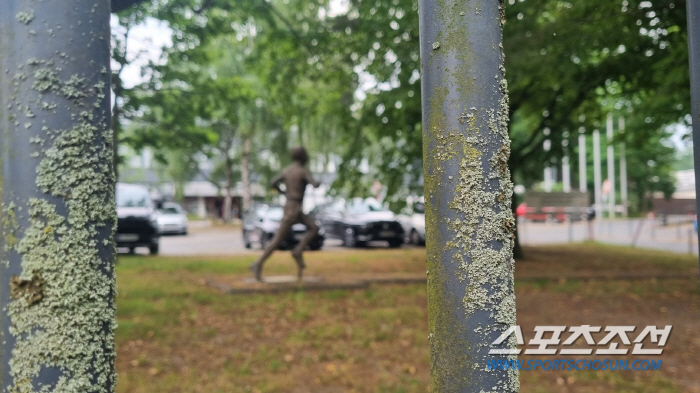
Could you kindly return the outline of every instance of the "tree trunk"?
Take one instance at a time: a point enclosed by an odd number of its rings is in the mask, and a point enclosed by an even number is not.
[[[232,204],[232,188],[233,184],[232,173],[232,164],[230,158],[227,157],[225,164],[225,184],[223,210],[222,215],[223,219],[226,223],[230,223],[232,218],[231,216]]]
[[[0,392],[71,392],[110,393],[115,389],[116,377],[114,370],[115,284],[113,272],[115,249],[113,234],[117,221],[115,209],[113,139],[110,129],[110,3],[106,0],[45,0],[40,3],[23,0],[2,0],[0,4],[0,224],[0,336]]]
[[[184,182],[180,180],[176,180],[175,182],[174,180],[174,199],[176,203],[183,204],[184,202],[184,196],[185,182]]]
[[[303,121],[300,117],[298,123],[298,142],[299,146],[304,146],[304,142],[303,131],[304,133],[303,126]]]
[[[252,134],[253,130],[251,128],[251,132],[244,136],[243,147],[243,152],[241,160],[241,173],[243,186],[242,205],[242,211],[245,211],[251,204],[252,199],[250,185],[250,158],[252,139]]]
[[[124,38],[124,51],[123,56],[118,56],[119,69],[117,73],[111,73],[110,78],[112,90],[114,96],[112,108],[112,114],[110,126],[112,131],[113,141],[112,145],[113,149],[113,168],[116,180],[119,180],[119,168],[118,166],[120,162],[118,149],[119,145],[119,136],[121,132],[121,123],[120,119],[121,109],[118,104],[118,100],[123,96],[124,90],[123,82],[121,78],[121,74],[125,67],[128,63],[127,59],[128,49],[128,43],[130,27],[126,27],[126,30]]]

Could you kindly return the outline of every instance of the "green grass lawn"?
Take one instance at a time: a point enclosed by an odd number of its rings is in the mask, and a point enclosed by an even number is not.
[[[339,290],[320,292],[243,295],[227,295],[204,285],[204,279],[220,278],[229,280],[248,275],[247,267],[256,255],[225,258],[183,258],[120,256],[117,268],[119,291],[117,302],[118,328],[117,333],[119,392],[424,392],[428,391],[427,299],[425,285],[375,285],[363,290]],[[694,333],[700,301],[696,258],[679,255],[590,244],[526,249],[527,259],[516,263],[516,277],[582,276],[603,273],[646,272],[650,274],[686,273],[688,278],[603,281],[572,279],[516,281],[518,321],[529,340],[534,325],[621,325],[674,324],[674,331],[663,357],[664,369],[652,372],[572,372],[542,371],[521,373],[522,392],[687,392],[700,386],[699,376],[694,375],[700,344]],[[321,276],[376,273],[425,273],[425,249],[380,249],[309,253],[307,274]],[[293,264],[287,253],[277,253],[266,268],[265,274],[294,274]]]

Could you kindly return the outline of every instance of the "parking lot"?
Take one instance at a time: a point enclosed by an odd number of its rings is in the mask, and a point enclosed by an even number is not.
[[[189,234],[185,236],[161,236],[160,255],[170,256],[221,255],[237,255],[249,253],[256,254],[260,252],[260,247],[255,243],[251,249],[244,248],[240,226],[211,225],[207,222],[191,222],[189,230]],[[322,250],[331,251],[340,251],[345,250],[340,240],[332,239],[326,239]],[[385,242],[369,243],[369,247],[385,247]],[[135,251],[140,254],[147,254],[147,248],[139,248]],[[408,244],[402,247],[413,247]]]
[[[166,256],[225,255],[237,255],[249,253],[256,254],[260,252],[260,247],[254,244],[251,250],[244,247],[240,226],[211,225],[207,222],[191,222],[188,236],[162,236],[161,241],[160,254]],[[653,225],[651,221],[646,220],[641,226],[636,246],[640,248],[651,248],[687,254],[691,248],[696,255],[698,251],[696,236],[690,224],[661,226]],[[570,228],[568,224],[521,223],[519,230],[522,245],[534,245],[557,244],[588,241],[588,228],[585,222],[574,223]],[[599,242],[623,245],[630,245],[641,220],[633,219],[630,220],[599,221],[594,224],[594,240]],[[322,250],[331,251],[342,251],[346,249],[340,240],[326,239]],[[384,242],[369,243],[369,247],[386,247]],[[140,254],[147,254],[147,248],[139,248],[136,252]],[[401,247],[415,247],[406,244]]]

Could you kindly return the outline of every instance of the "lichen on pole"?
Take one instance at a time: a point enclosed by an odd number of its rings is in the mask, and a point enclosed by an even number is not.
[[[512,187],[507,163],[509,158],[508,107],[502,41],[502,25],[504,21],[504,4],[496,0],[457,1],[453,0],[419,0],[421,48],[426,225],[428,264],[429,315],[431,370],[431,392],[517,392],[519,387],[517,370],[487,370],[488,360],[513,360],[515,355],[488,355],[492,348],[506,353],[515,349],[515,338],[511,336],[499,345],[490,345],[515,324],[515,301],[513,285],[513,248],[515,224],[511,209]]]
[[[25,0],[0,0],[0,197],[1,201],[0,272],[0,391],[13,393],[58,392],[112,393],[116,382],[114,371],[114,297],[116,292],[113,271],[115,252],[113,234],[116,223],[112,143],[109,127],[109,86],[110,2],[106,0],[44,0],[40,2]]]

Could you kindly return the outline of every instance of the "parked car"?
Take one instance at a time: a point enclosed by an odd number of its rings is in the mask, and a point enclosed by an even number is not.
[[[140,185],[133,184],[117,183],[116,188],[116,204],[118,220],[115,238],[117,246],[127,248],[133,253],[136,247],[147,247],[151,255],[158,254],[160,235],[158,228],[156,208],[151,198],[147,187]]]
[[[404,240],[404,229],[394,213],[386,209],[377,201],[371,198],[366,199],[356,198],[348,201],[342,199],[318,206],[312,211],[312,215],[324,225],[327,237],[340,239],[346,247],[358,247],[366,245],[370,241],[387,241],[390,247],[400,247]]]
[[[181,206],[176,203],[170,202],[164,202],[158,210],[157,219],[158,227],[161,234],[176,234],[187,235],[188,231],[188,221],[187,216],[181,207]]]
[[[282,206],[270,204],[256,204],[244,212],[243,217],[243,241],[246,248],[251,248],[254,242],[258,244],[263,249],[272,239],[279,228],[280,222],[284,214],[284,209]],[[297,245],[307,231],[306,225],[300,223],[293,225],[289,235],[280,245],[278,249],[290,249]],[[319,230],[318,235],[313,239],[309,245],[309,250],[318,250],[322,248],[325,240],[325,231],[323,225],[318,221]]]
[[[403,227],[405,235],[405,242],[417,245],[425,245],[425,206],[422,198],[417,202],[410,204],[404,212],[398,216],[398,218]]]

